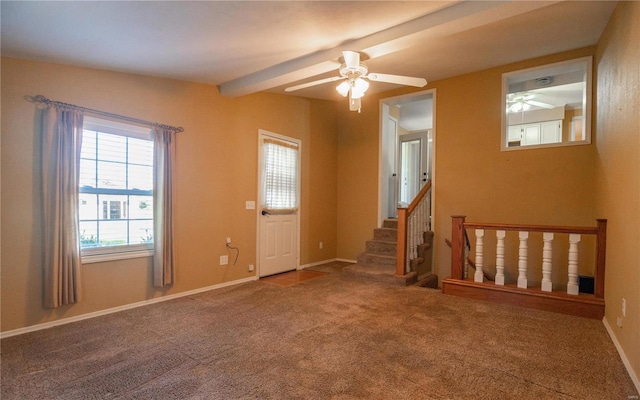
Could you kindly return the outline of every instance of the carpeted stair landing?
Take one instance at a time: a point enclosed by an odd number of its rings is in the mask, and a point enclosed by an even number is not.
[[[374,238],[366,242],[365,251],[357,256],[357,263],[343,268],[342,273],[344,277],[367,282],[374,282],[402,286],[414,285],[437,288],[437,275],[430,275],[424,279],[418,281],[418,271],[425,269],[431,270],[431,255],[433,239],[433,232],[424,232],[424,243],[418,247],[418,258],[411,261],[411,272],[402,276],[396,275],[397,229],[398,223],[397,219],[385,219],[381,228],[374,229]]]

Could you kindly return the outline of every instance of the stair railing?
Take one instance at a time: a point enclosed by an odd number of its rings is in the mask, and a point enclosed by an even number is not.
[[[579,295],[578,270],[578,247],[581,240],[581,235],[596,235],[596,258],[594,284],[594,298],[599,299],[604,299],[604,289],[607,219],[598,219],[596,227],[543,226],[535,225],[523,225],[465,222],[465,216],[452,216],[451,263],[451,278],[458,280],[466,279],[465,268],[467,256],[465,252],[465,237],[467,229],[475,229],[475,273],[473,278],[474,282],[484,282],[483,268],[484,262],[484,242],[485,230],[495,231],[496,237],[496,267],[495,286],[504,286],[504,241],[506,231],[517,231],[519,240],[518,253],[518,269],[517,288],[527,289],[528,247],[529,232],[543,232],[542,277],[540,288],[541,292],[552,292],[552,243],[554,239],[554,233],[562,233],[569,234],[568,264],[568,280],[565,291],[569,295]]]
[[[410,262],[417,257],[417,252],[418,246],[424,242],[424,237],[423,233],[431,229],[431,180],[428,180],[423,187],[410,204],[406,207],[398,207],[398,225],[396,263],[396,275],[404,275],[410,271]]]
[[[468,276],[468,271],[470,267],[476,270],[476,266],[474,261],[470,257],[471,244],[466,229],[464,232],[464,258],[463,279],[467,280]],[[452,243],[449,239],[445,238],[445,244],[450,248],[452,248]],[[484,272],[484,278],[489,281],[494,280]]]

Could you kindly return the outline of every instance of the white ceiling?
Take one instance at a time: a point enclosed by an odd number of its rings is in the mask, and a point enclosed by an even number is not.
[[[291,2],[211,1],[67,1],[1,1],[1,56],[29,59],[200,82],[217,85],[223,95],[233,97],[261,91],[284,93],[283,89],[294,84],[336,75],[342,50],[360,51],[371,72],[422,77],[432,81],[539,56],[596,44],[615,6],[612,1],[498,1],[440,1],[385,2],[381,1],[295,1]],[[331,83],[297,91],[293,95],[334,100],[341,99]],[[373,82],[369,92],[381,92],[398,86]]]

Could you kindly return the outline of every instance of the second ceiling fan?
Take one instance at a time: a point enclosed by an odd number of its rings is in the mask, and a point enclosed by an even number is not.
[[[360,111],[361,105],[361,99],[369,86],[369,81],[383,82],[402,85],[418,87],[424,87],[428,82],[423,78],[377,73],[370,73],[366,64],[360,62],[360,53],[353,51],[343,51],[344,63],[338,68],[339,76],[332,77],[309,82],[286,88],[284,92],[290,92],[326,83],[343,80],[335,89],[344,97],[349,96],[349,106],[351,111]]]
[[[552,109],[556,107],[555,105],[543,102],[538,101],[533,99],[537,97],[537,93],[527,92],[520,92],[516,93],[509,93],[507,96],[507,112],[513,113],[515,112],[528,111],[532,106],[545,109]]]

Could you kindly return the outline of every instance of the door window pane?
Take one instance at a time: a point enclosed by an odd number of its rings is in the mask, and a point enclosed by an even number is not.
[[[294,143],[276,140],[268,138],[264,140],[263,147],[264,167],[263,194],[264,208],[272,210],[297,210],[298,206],[298,146]]]

